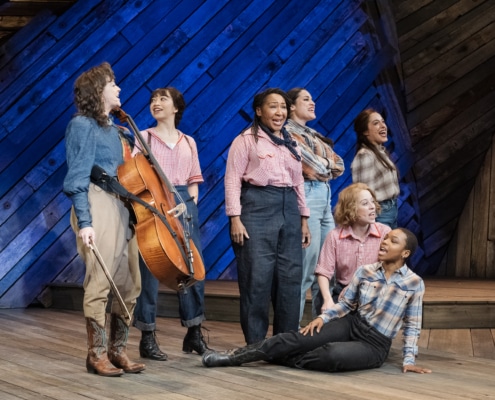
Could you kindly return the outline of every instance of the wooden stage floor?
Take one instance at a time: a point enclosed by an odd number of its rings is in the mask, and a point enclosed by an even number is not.
[[[214,400],[275,399],[359,399],[495,399],[495,360],[456,353],[444,352],[421,346],[418,363],[433,370],[430,375],[403,374],[400,369],[400,343],[396,340],[389,358],[381,369],[333,374],[297,370],[260,362],[240,367],[220,368],[204,368],[198,355],[181,353],[181,345],[185,330],[176,318],[157,318],[157,332],[162,348],[169,354],[169,361],[163,362],[146,360],[147,370],[140,374],[127,374],[118,378],[103,378],[85,371],[86,343],[85,322],[81,311],[30,308],[22,309],[0,310],[0,400],[18,399],[103,400],[210,399]],[[236,347],[244,342],[238,322],[206,321],[204,325],[209,329],[209,346],[219,350]],[[137,329],[131,328],[128,353],[137,360],[140,334]]]

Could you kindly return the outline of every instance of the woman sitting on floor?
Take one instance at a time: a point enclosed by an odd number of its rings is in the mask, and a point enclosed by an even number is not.
[[[403,325],[403,372],[430,373],[430,369],[415,366],[415,350],[420,333],[422,316],[422,301],[425,290],[423,280],[407,267],[406,260],[412,256],[417,246],[417,240],[414,234],[405,228],[397,228],[388,233],[381,244],[378,256],[378,262],[360,267],[354,275],[342,299],[319,316],[298,332],[294,331],[279,334],[255,344],[223,352],[207,351],[203,356],[203,365],[207,367],[236,366],[246,363],[261,360],[297,368],[332,372],[379,368],[388,356],[392,341]]]

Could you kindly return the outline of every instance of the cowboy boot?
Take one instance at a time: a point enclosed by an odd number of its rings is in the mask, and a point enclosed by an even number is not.
[[[156,335],[155,331],[142,331],[142,336],[139,347],[140,355],[143,358],[148,358],[154,360],[162,361],[166,361],[168,357],[166,353],[162,352],[159,347],[156,340]]]
[[[110,362],[107,355],[107,341],[105,328],[100,327],[94,319],[90,318],[86,318],[86,323],[88,339],[88,353],[86,361],[86,368],[89,373],[95,373],[102,376],[112,377],[113,376],[119,376],[123,374],[123,370],[119,368],[115,368]]]
[[[194,349],[199,355],[203,355],[207,350],[212,350],[208,348],[208,347],[203,335],[201,331],[201,325],[197,325],[195,326],[189,327],[183,341],[183,346],[182,351],[186,353],[191,353]]]
[[[266,354],[260,350],[265,341],[264,339],[263,341],[240,348],[230,350],[223,352],[217,352],[209,350],[203,354],[202,362],[205,367],[237,366],[242,364],[256,361],[267,360],[268,358]]]
[[[125,321],[121,317],[112,312],[111,317],[110,345],[109,343],[108,357],[111,363],[115,366],[122,369],[127,373],[137,373],[142,371],[145,369],[145,365],[141,363],[135,363],[129,360],[126,351],[126,347],[129,331],[129,327]]]

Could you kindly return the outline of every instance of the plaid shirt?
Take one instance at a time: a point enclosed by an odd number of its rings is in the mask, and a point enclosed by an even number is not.
[[[379,147],[389,162],[394,168],[393,170],[388,169],[379,161],[371,150],[364,148],[360,149],[355,156],[351,164],[352,176],[353,182],[362,182],[369,186],[374,191],[378,202],[390,199],[396,198],[400,195],[400,190],[397,171],[394,164],[386,154],[384,148]]]
[[[303,177],[307,180],[316,180],[326,182],[342,175],[345,169],[343,159],[333,151],[329,144],[320,139],[321,135],[315,130],[309,127],[301,125],[289,118],[285,126],[287,130],[298,143],[301,149]],[[318,159],[315,154],[328,160],[328,167]]]
[[[422,302],[425,290],[423,280],[405,265],[393,273],[387,282],[381,262],[360,267],[356,272],[343,297],[339,302],[328,309],[320,316],[325,323],[343,317],[349,313],[356,310],[367,323],[385,336],[393,340],[404,323],[403,334],[404,338],[403,351],[403,365],[414,365],[418,339],[421,331],[422,315]]]

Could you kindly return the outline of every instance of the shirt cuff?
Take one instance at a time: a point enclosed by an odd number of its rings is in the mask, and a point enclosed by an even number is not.
[[[304,217],[308,217],[309,219],[310,215],[310,209],[307,207],[300,207],[299,210],[301,216]]]

